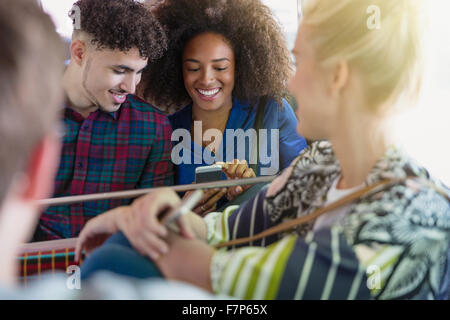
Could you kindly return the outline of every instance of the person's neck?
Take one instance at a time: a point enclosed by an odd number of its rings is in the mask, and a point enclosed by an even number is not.
[[[378,160],[384,155],[390,143],[384,123],[368,118],[362,120],[363,117],[353,117],[354,120],[346,123],[342,123],[338,133],[329,141],[332,143],[333,150],[340,164],[341,170],[341,178],[337,186],[340,189],[346,189],[358,186],[364,183],[369,173]]]
[[[219,147],[221,142],[221,138],[213,141],[203,141],[204,134],[207,130],[214,129],[220,131],[222,136],[223,136],[230,113],[231,112],[232,104],[228,107],[223,107],[216,110],[205,111],[198,108],[193,105],[192,110],[192,114],[191,133],[194,138],[195,143],[205,146],[213,146],[211,151],[215,152]],[[193,123],[200,120],[202,130],[197,130],[197,125]]]
[[[232,105],[231,103],[230,106],[220,108],[216,110],[203,110],[193,105],[192,110],[192,121],[202,121],[202,127],[203,131],[210,129],[218,129],[222,131],[225,129],[227,121],[231,111]]]
[[[95,112],[98,108],[98,106],[94,104],[87,98],[83,92],[81,75],[79,74],[78,70],[75,70],[76,67],[71,62],[65,71],[63,77],[63,88],[66,95],[67,102],[69,107],[80,114],[86,119],[90,113]]]

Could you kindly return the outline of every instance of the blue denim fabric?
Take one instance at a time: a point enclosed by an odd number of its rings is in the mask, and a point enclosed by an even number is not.
[[[86,279],[98,271],[108,271],[122,275],[141,279],[158,277],[163,278],[162,274],[151,260],[141,255],[135,250],[133,248],[128,240],[121,231],[119,232],[109,238],[102,246],[91,253],[81,266],[81,279]]]

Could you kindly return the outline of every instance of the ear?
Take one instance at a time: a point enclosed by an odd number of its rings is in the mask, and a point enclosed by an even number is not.
[[[71,42],[70,48],[71,60],[75,62],[77,65],[81,66],[83,60],[85,56],[87,51],[87,47],[84,41],[80,40],[81,39],[76,39]]]
[[[337,97],[341,96],[342,92],[347,85],[348,85],[350,76],[349,71],[349,67],[347,62],[343,60],[341,60],[336,66],[333,72],[332,77],[331,89],[331,93],[333,97]]]
[[[25,173],[28,179],[22,190],[24,190],[22,196],[24,200],[34,200],[46,198],[50,196],[53,190],[54,178],[59,161],[60,151],[60,141],[54,134],[48,134],[41,140],[33,150],[27,167]]]

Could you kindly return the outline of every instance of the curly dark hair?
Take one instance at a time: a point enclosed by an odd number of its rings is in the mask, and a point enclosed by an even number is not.
[[[154,14],[165,29],[169,39],[168,50],[161,58],[153,62],[144,73],[140,85],[140,90],[145,98],[160,106],[171,104],[179,106],[191,101],[185,89],[182,71],[182,55],[186,43],[196,35],[206,32],[213,32],[224,36],[229,42],[234,51],[236,64],[235,82],[233,96],[242,101],[247,101],[254,104],[259,97],[267,95],[275,98],[279,103],[286,92],[286,82],[292,71],[291,59],[282,30],[268,7],[262,4],[260,0],[167,0],[154,9]]]
[[[79,9],[80,17],[80,30],[74,30],[74,32],[81,31],[85,32],[93,38],[91,43],[99,49],[106,48],[114,50],[118,49],[125,52],[133,48],[137,48],[141,56],[152,61],[161,57],[167,48],[167,38],[163,29],[150,10],[144,5],[133,0],[80,0],[75,3],[69,15],[73,20],[75,26],[75,15]]]

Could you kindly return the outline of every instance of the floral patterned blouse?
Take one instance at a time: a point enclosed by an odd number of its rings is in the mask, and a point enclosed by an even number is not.
[[[292,231],[270,236],[246,245],[217,250],[213,256],[211,264],[211,279],[214,292],[246,299],[448,299],[450,270],[449,261],[450,215],[449,189],[431,177],[427,171],[395,147],[391,147],[372,169],[364,183],[368,186],[384,179],[415,177],[421,180],[408,180],[385,188],[381,191],[369,193],[350,204],[348,214],[330,226],[313,231],[314,221],[300,226]],[[326,202],[328,192],[333,182],[340,174],[340,167],[329,142],[319,141],[312,144],[267,188],[262,190],[256,197],[240,206],[229,207],[223,212],[210,213],[205,219],[208,226],[208,242],[213,245],[234,239],[254,235],[282,222],[308,214],[323,206]]]

